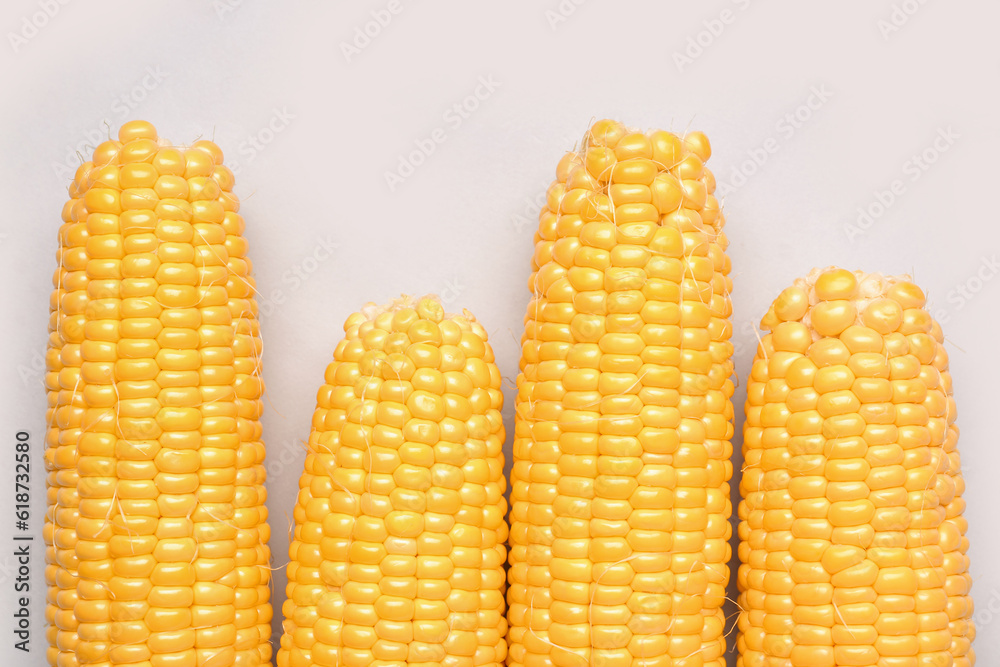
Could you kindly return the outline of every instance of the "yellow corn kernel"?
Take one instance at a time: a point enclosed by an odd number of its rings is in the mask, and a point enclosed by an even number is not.
[[[748,384],[740,508],[740,661],[746,665],[850,665],[901,664],[971,667],[975,662],[969,575],[956,415],[942,331],[924,309],[924,294],[909,279],[830,268],[814,271],[782,292],[762,321],[763,335]]]
[[[508,601],[510,666],[692,664],[721,667],[725,664],[723,601],[728,578],[732,416],[731,278],[723,216],[714,194],[715,180],[704,164],[712,151],[704,134],[632,133],[616,121],[602,120],[593,125],[580,152],[561,159],[537,231],[517,393],[511,502],[511,542]]]
[[[59,231],[58,267],[53,278],[45,381],[48,397],[45,461],[47,472],[47,507],[45,532],[46,552],[47,616],[49,620],[47,659],[53,666],[57,661],[74,660],[78,622],[73,612],[77,599],[76,583],[78,572],[75,548],[78,538],[76,529],[79,507],[79,496],[77,492],[76,447],[87,410],[81,385],[81,347],[84,337],[89,278],[87,274],[87,214],[83,200],[93,163],[88,161],[78,169],[69,190],[70,198],[62,209],[63,224]]]
[[[380,308],[371,303],[345,321],[345,337],[338,345],[318,397],[294,519],[282,637],[276,663],[281,667],[408,664],[503,665],[506,655],[503,590],[507,535],[503,444],[501,377],[484,329],[468,312],[447,316],[437,298],[402,298]]]
[[[261,430],[260,342],[253,288],[231,172],[222,163],[222,152],[208,141],[183,149],[167,146],[148,122],[136,121],[122,125],[118,140],[103,143],[77,172],[64,211],[52,301],[46,383],[49,394],[47,445],[48,510],[46,516],[48,607],[47,662],[64,667],[89,664],[122,665],[152,660],[154,664],[270,664],[269,551]]]

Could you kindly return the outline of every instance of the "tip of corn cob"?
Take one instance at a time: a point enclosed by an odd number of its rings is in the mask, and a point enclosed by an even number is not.
[[[130,165],[150,164],[161,174],[183,177],[187,179],[200,176],[210,176],[227,192],[231,190],[234,180],[232,173],[223,166],[224,153],[213,141],[198,140],[189,145],[175,144],[161,137],[153,124],[142,120],[134,120],[125,123],[120,127],[117,139],[110,139],[98,145],[94,150],[89,160],[80,165],[69,188],[70,197],[77,197],[88,188],[98,184],[105,188],[123,189],[131,186],[111,178],[119,174],[108,173],[108,168]]]
[[[402,294],[400,296],[382,304],[374,302],[368,302],[356,313],[349,317],[345,324],[345,330],[367,321],[373,321],[387,313],[395,314],[403,311],[412,310],[421,318],[437,323],[447,320],[462,319],[470,323],[476,323],[476,317],[465,308],[459,313],[452,313],[446,312],[439,296],[435,294],[428,294],[421,296]]]
[[[615,151],[627,153],[640,149],[639,154],[634,156],[641,156],[640,137],[645,136],[654,143],[653,148],[664,159],[659,162],[665,168],[672,168],[680,158],[692,153],[698,156],[704,163],[711,157],[711,147],[707,136],[699,131],[688,132],[681,136],[659,129],[647,132],[634,128],[630,128],[618,121],[611,119],[602,119],[592,124],[585,136],[584,141],[585,146],[605,147]]]
[[[716,195],[716,179],[705,165],[712,153],[708,138],[702,132],[691,132],[681,135],[662,130],[645,132],[628,128],[618,121],[605,119],[594,122],[583,138],[580,148],[565,154],[556,168],[557,181],[549,188],[547,211],[580,215],[583,220],[606,220],[621,224],[636,218],[659,217],[661,224],[696,225],[720,234],[725,221]]]
[[[888,275],[877,272],[851,271],[833,266],[816,268],[781,292],[761,321],[761,328],[771,332],[782,322],[800,322],[808,327],[814,340],[823,336],[837,336],[852,325],[864,325],[884,335],[896,332],[907,318],[926,317],[929,330],[935,326],[923,309],[927,298],[909,275]]]

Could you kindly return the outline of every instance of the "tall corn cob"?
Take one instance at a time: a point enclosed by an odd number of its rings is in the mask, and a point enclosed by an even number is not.
[[[502,665],[506,654],[503,584],[506,536],[502,443],[503,439],[501,378],[484,330],[466,310],[462,316],[446,316],[437,300],[426,298],[414,303],[405,298],[378,309],[373,303],[346,319],[345,337],[338,345],[318,395],[294,519],[282,640],[277,662],[280,667],[400,665]]]
[[[50,421],[46,459],[50,471],[47,521],[50,640],[49,663],[61,665],[258,665],[270,663],[269,557],[259,419],[259,343],[252,283],[232,176],[215,144],[202,140],[184,150],[161,144],[152,125],[138,121],[122,126],[118,141],[104,142],[78,172],[64,214],[48,354]]]
[[[629,133],[616,121],[599,121],[587,132],[582,151],[564,156],[540,216],[518,382],[512,492],[509,612],[511,665],[581,667],[724,665],[723,604],[728,573],[733,382],[727,244],[712,174],[703,166],[711,151],[704,134]]]
[[[761,322],[767,332],[758,349],[748,385],[740,522],[740,665],[776,667],[971,667],[975,662],[965,519],[955,406],[941,328],[924,309],[925,295],[907,278],[832,269],[814,271],[782,292]]]

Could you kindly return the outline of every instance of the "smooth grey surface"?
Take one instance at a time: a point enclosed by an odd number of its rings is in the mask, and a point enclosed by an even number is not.
[[[95,3],[15,0],[0,9],[0,85],[4,93],[0,142],[0,276],[4,289],[0,471],[0,656],[24,656],[12,649],[12,440],[17,429],[28,429],[34,438],[33,642],[28,665],[43,665],[42,454],[45,403],[41,368],[59,214],[79,149],[84,151],[130,117],[150,120],[173,142],[214,137],[234,166],[264,310],[266,418],[277,632],[283,593],[289,524],[316,392],[347,315],[367,301],[385,301],[401,293],[441,292],[450,308],[468,307],[487,326],[508,386],[505,416],[512,432],[513,391],[538,203],[564,150],[572,148],[594,118],[613,117],[640,128],[702,129],[713,142],[712,168],[725,195],[733,267],[737,369],[743,386],[756,344],[754,325],[780,290],[816,265],[915,274],[946,330],[960,415],[981,665],[1000,661],[1000,591],[998,522],[1000,450],[996,445],[1000,231],[992,195],[998,186],[997,79],[1000,55],[995,34],[1000,5],[970,0],[814,3],[771,0],[615,3],[608,0],[483,3],[389,1],[354,3],[201,2]],[[385,175],[428,140],[436,147],[420,166],[390,188]],[[386,22],[363,48],[348,48],[374,11]],[[894,201],[859,226],[859,208],[877,209],[896,180]],[[478,92],[474,111],[460,113],[453,108]],[[737,452],[745,391],[737,391]],[[924,169],[911,157],[926,152],[935,161]]]

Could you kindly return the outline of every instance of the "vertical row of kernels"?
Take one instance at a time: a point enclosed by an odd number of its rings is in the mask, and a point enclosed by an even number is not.
[[[201,418],[199,377],[200,273],[197,268],[190,208],[186,200],[186,183],[176,177],[184,170],[178,151],[158,148],[155,135],[129,137],[121,136],[122,231],[125,249],[122,274],[123,306],[118,377],[120,418],[118,452],[120,514],[116,518],[113,557],[112,664],[140,661],[164,654],[177,660],[195,658],[192,618],[194,561],[198,555],[195,532]]]
[[[157,483],[159,470],[156,460],[161,453],[160,428],[157,422],[161,391],[156,340],[165,327],[161,319],[163,308],[156,301],[158,268],[161,260],[168,261],[169,254],[160,255],[156,229],[155,168],[144,162],[134,162],[127,165],[115,165],[123,210],[120,215],[122,252],[119,360],[116,365],[117,418],[115,515],[112,519],[114,544],[108,555],[111,560],[112,626],[108,628],[110,664],[150,659],[150,606],[157,598],[151,593],[158,580],[157,550],[162,511]]]
[[[938,495],[945,508],[945,518],[940,529],[940,543],[944,556],[943,568],[946,576],[945,589],[948,598],[947,609],[949,620],[949,631],[952,641],[950,651],[955,658],[955,667],[971,667],[975,662],[975,653],[971,645],[976,635],[976,628],[972,621],[973,605],[971,594],[972,579],[969,572],[968,541],[966,536],[968,522],[962,515],[965,508],[964,494],[965,486],[962,476],[962,466],[958,448],[959,429],[956,424],[957,410],[952,393],[952,381],[948,366],[948,358],[944,348],[944,337],[940,326],[935,321],[931,333],[939,347],[932,364],[938,372],[939,387],[947,398],[947,432],[944,439],[943,448],[948,461],[947,471],[940,476],[947,490]]]
[[[952,481],[945,473],[950,462],[943,447],[948,431],[948,398],[940,389],[939,373],[933,364],[938,352],[943,350],[930,333],[934,323],[924,309],[924,296],[919,290],[898,285],[890,296],[903,307],[901,322],[897,332],[904,338],[899,340],[900,356],[890,360],[889,378],[892,383],[897,428],[906,468],[907,509],[912,513],[906,536],[912,575],[896,562],[889,563],[894,569],[881,568],[875,587],[879,594],[880,624],[895,621],[905,623],[906,630],[913,630],[919,659],[932,664],[944,664],[953,660],[950,650],[952,645],[947,608],[946,576],[942,571],[944,560],[940,531],[947,514],[940,498]],[[897,655],[906,643],[880,637],[876,647],[884,652],[891,647]],[[915,602],[911,613],[905,596],[911,595]]]
[[[709,238],[709,255],[715,272],[712,281],[711,318],[708,330],[712,367],[709,378],[705,420],[708,476],[705,506],[708,512],[705,549],[708,580],[705,610],[706,615],[703,638],[707,643],[716,642],[716,647],[707,650],[725,651],[724,631],[725,619],[723,605],[729,580],[728,562],[731,556],[729,541],[733,532],[729,520],[732,510],[729,481],[732,476],[732,445],[734,414],[732,398],[735,391],[732,335],[731,262],[727,254],[728,240],[724,231],[725,217],[715,195],[716,183],[711,171],[704,167],[700,179],[706,191],[705,205],[699,213]],[[685,147],[691,151],[674,172],[680,177],[686,176],[685,170],[707,161],[711,154],[710,144],[704,134],[696,132],[684,136]]]
[[[232,193],[233,175],[224,165],[218,164],[211,171],[211,177],[219,185],[228,262],[229,279],[227,285],[234,337],[235,365],[235,386],[241,447],[238,457],[237,488],[235,510],[237,533],[239,583],[236,602],[237,651],[247,651],[246,658],[250,663],[270,661],[271,608],[268,603],[270,577],[269,526],[267,522],[264,457],[265,452],[261,436],[261,424],[263,384],[260,373],[262,346],[252,270],[243,233],[244,223],[238,212],[238,202]]]
[[[50,304],[49,344],[46,355],[48,400],[45,460],[47,473],[47,508],[45,520],[46,562],[46,621],[47,659],[50,664],[74,665],[77,623],[73,611],[76,601],[77,560],[75,551],[78,508],[76,450],[85,407],[80,376],[80,345],[83,340],[87,298],[86,214],[82,198],[83,191],[91,163],[86,163],[78,169],[70,190],[70,198],[62,210],[63,223],[59,232],[58,266],[53,279],[54,288]]]
[[[535,295],[529,303],[522,340],[521,372],[517,380],[516,414],[511,481],[511,520],[508,604],[509,637],[508,648],[511,664],[523,664],[526,652],[545,654],[548,650],[547,637],[553,578],[548,566],[552,558],[553,522],[552,504],[557,492],[558,471],[553,469],[557,451],[551,444],[535,444],[560,437],[553,430],[553,422],[559,419],[559,410],[553,403],[534,403],[529,400],[543,354],[548,362],[543,370],[543,380],[559,380],[562,372],[559,359],[569,345],[569,341],[554,341],[542,346],[537,329],[544,305],[539,295]],[[577,155],[568,152],[559,163],[556,180],[547,190],[547,203],[540,213],[540,223],[534,237],[535,244],[529,288],[535,294],[534,286],[538,269],[551,259],[554,242],[559,238],[560,204],[566,192],[566,181],[569,169],[581,162]],[[551,399],[565,401],[567,414],[577,405],[585,405],[588,400],[585,392],[593,388],[593,377],[588,385],[572,387],[567,391],[557,384],[551,386],[556,393]],[[567,439],[566,447],[571,453],[588,454],[593,451],[595,434],[576,432],[562,435]],[[575,510],[576,505],[567,502],[566,512],[587,520],[586,514]],[[557,605],[573,614],[580,606],[557,600]],[[544,420],[532,420],[529,412],[539,411]],[[574,398],[574,389],[581,393]]]
[[[109,665],[111,612],[110,605],[116,594],[111,589],[111,556],[112,518],[117,512],[117,483],[116,460],[118,416],[115,381],[120,321],[123,310],[121,287],[123,247],[119,216],[121,210],[119,189],[104,187],[95,170],[108,169],[118,146],[117,142],[107,142],[98,147],[84,197],[87,214],[87,240],[88,308],[81,351],[81,372],[86,412],[78,447],[78,492],[80,500],[76,550],[78,565],[77,599],[74,610],[78,623],[77,659],[81,665]]]
[[[236,351],[233,315],[230,306],[227,236],[223,223],[225,211],[221,189],[210,176],[197,173],[201,163],[197,152],[214,152],[207,146],[203,149],[196,147],[185,152],[186,174],[189,184],[195,238],[196,263],[201,273],[199,303],[202,319],[200,333],[201,375],[201,466],[199,470],[199,505],[195,527],[199,556],[197,564],[214,568],[217,561],[226,561],[227,571],[211,578],[198,579],[194,593],[193,623],[199,660],[215,665],[235,664],[238,657],[243,664],[258,664],[260,657],[257,652],[259,641],[255,627],[241,638],[238,620],[241,594],[239,569],[238,516],[236,508],[240,492],[237,463],[245,441],[238,426],[238,410],[236,390]]]

